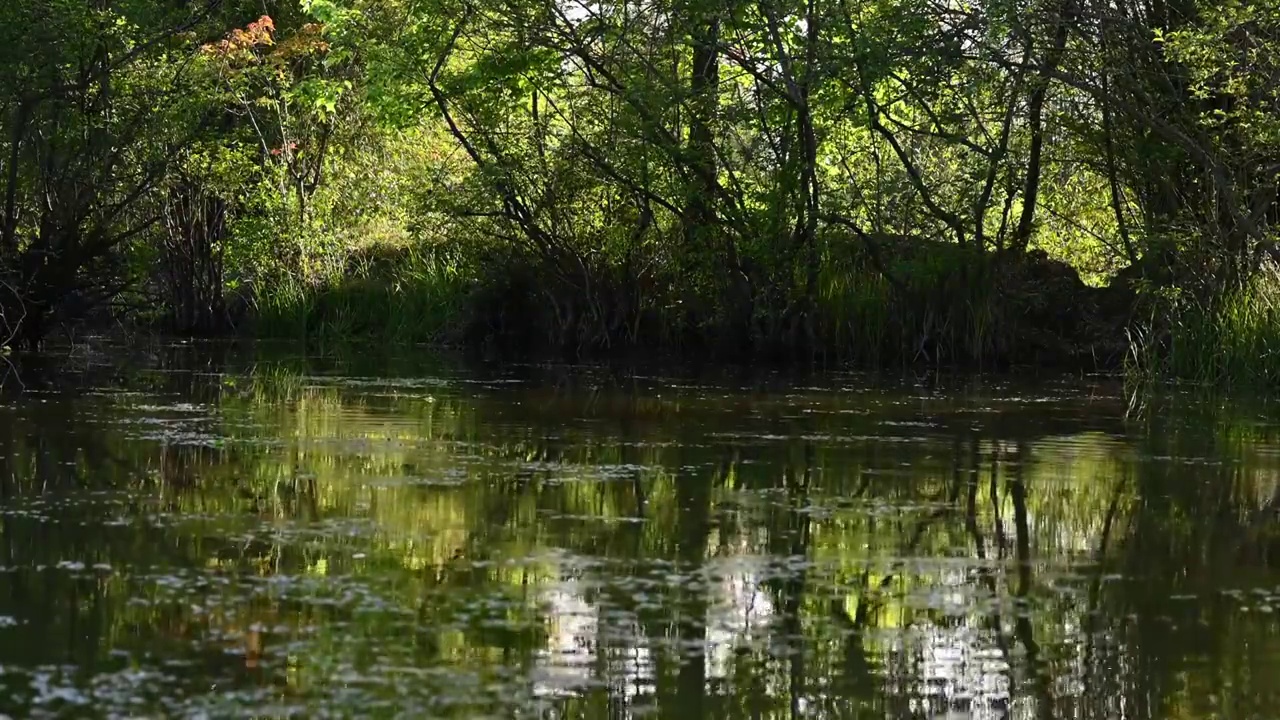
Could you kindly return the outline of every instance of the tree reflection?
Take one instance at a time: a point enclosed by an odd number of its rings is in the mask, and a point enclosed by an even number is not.
[[[30,674],[44,666],[75,666],[61,681],[88,693],[89,681],[131,668],[164,669],[156,687],[129,686],[144,705],[178,701],[185,710],[239,707],[414,707],[433,717],[553,710],[563,717],[713,717],[717,718],[930,717],[955,710],[976,717],[1210,717],[1228,707],[1261,713],[1280,696],[1263,678],[1280,653],[1274,516],[1280,505],[1280,461],[1274,430],[1224,414],[1182,420],[1175,409],[1140,425],[1117,426],[1110,407],[1040,415],[1043,409],[976,398],[909,399],[882,393],[853,398],[816,391],[758,395],[606,385],[585,394],[563,377],[555,386],[352,384],[272,371],[236,377],[147,377],[142,395],[78,396],[75,402],[19,402],[0,411],[0,620],[0,688],[0,710],[24,715],[39,702]]]

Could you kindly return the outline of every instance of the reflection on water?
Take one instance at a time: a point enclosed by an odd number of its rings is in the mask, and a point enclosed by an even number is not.
[[[213,362],[188,349],[128,371],[93,372],[0,398],[0,713],[16,717],[153,716],[901,718],[1263,718],[1280,702],[1280,575],[1273,570],[1280,491],[1280,432],[1260,403],[1208,404],[1177,396],[1154,400],[1141,417],[1125,418],[1126,400],[1110,383],[959,383],[926,387],[840,375],[794,382],[758,377],[694,381],[587,369],[459,369],[234,357]]]

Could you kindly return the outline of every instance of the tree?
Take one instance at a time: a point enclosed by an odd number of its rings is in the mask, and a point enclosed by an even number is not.
[[[124,250],[159,224],[161,215],[148,196],[160,183],[176,149],[182,146],[191,128],[176,102],[189,89],[187,67],[180,59],[191,47],[183,35],[205,16],[209,8],[174,17],[141,4],[19,2],[7,4],[3,13],[6,78],[0,85],[4,169],[0,181],[3,209],[0,221],[0,315],[17,341],[32,347],[40,342],[56,322],[76,319],[119,297],[132,275]]]

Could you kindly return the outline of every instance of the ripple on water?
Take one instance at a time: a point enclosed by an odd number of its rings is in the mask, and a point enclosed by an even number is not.
[[[24,717],[74,717],[91,712],[117,717],[596,716],[608,707],[627,717],[715,707],[726,717],[922,716],[963,710],[973,717],[1065,715],[1156,720],[1134,708],[1174,706],[1170,687],[1205,701],[1184,714],[1205,720],[1226,707],[1257,716],[1280,699],[1261,678],[1280,660],[1280,578],[1272,567],[1274,478],[1280,475],[1280,437],[1246,408],[1246,422],[1176,420],[1170,433],[1123,420],[1124,397],[1065,384],[1033,388],[873,387],[852,376],[787,388],[784,378],[704,384],[656,376],[620,391],[599,371],[577,384],[432,372],[426,377],[387,378],[338,365],[332,372],[155,373],[146,391],[18,401],[19,431],[0,436],[0,559],[0,708]]]

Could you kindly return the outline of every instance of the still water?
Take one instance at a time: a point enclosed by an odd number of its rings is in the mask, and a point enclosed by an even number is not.
[[[746,372],[696,376],[592,368],[459,366],[424,360],[310,359],[215,348],[167,347],[119,359],[72,361],[53,383],[6,384],[0,399],[0,717],[973,718],[1272,718],[1280,708],[1280,430],[1269,404],[1256,398],[1210,402],[1172,393],[1132,407],[1121,386],[1108,380],[884,380],[838,373],[800,379]]]

